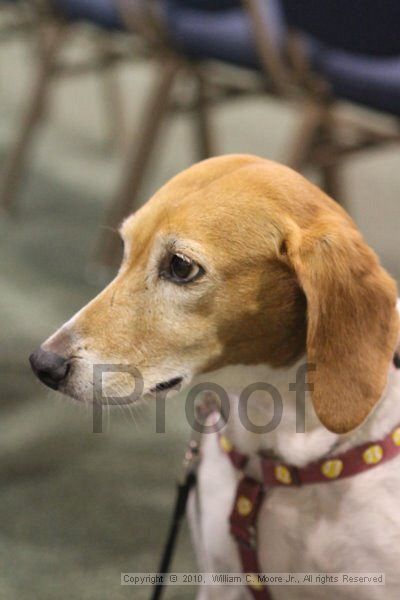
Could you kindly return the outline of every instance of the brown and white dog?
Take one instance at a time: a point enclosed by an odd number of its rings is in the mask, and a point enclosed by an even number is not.
[[[81,401],[97,401],[93,385],[93,364],[129,364],[139,371],[143,379],[142,397],[151,398],[158,391],[203,380],[219,382],[228,392],[231,409],[226,432],[237,448],[252,457],[261,451],[299,467],[324,456],[386,435],[400,420],[400,374],[391,365],[399,335],[396,287],[347,214],[323,192],[287,167],[253,156],[235,155],[211,159],[196,165],[172,179],[120,228],[126,250],[120,271],[110,285],[42,345],[30,359],[37,376],[50,386]],[[385,571],[386,587],[341,587],[340,594],[345,598],[398,598],[400,579],[400,459],[395,459],[367,473],[327,485],[317,484],[292,491],[274,487],[260,512],[258,524],[259,562],[264,572],[314,572]],[[205,438],[196,502],[192,501],[192,520],[200,566],[203,571],[241,572],[237,549],[229,533],[228,518],[239,476],[218,446],[216,434]],[[276,386],[284,400],[282,420],[274,431],[260,435],[247,430],[238,417],[237,405],[240,392],[248,383],[265,381]],[[306,406],[306,432],[296,433],[295,395],[288,388],[305,357],[316,366],[309,376],[315,390]],[[261,391],[253,393],[249,407],[252,422],[263,424],[273,416],[271,398]],[[272,587],[273,599],[321,598],[321,587]],[[108,372],[104,394],[128,395],[133,387],[130,373]],[[251,597],[241,587],[200,589],[201,598],[236,599]],[[323,597],[337,597],[337,587],[325,587]]]

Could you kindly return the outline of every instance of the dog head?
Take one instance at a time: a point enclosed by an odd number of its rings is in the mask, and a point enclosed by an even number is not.
[[[102,395],[131,396],[134,381],[140,376],[140,395],[154,395],[155,391],[189,383],[195,375],[231,365],[268,363],[276,367],[287,366],[305,353],[315,368],[310,374],[315,409],[322,423],[335,432],[347,432],[363,422],[383,392],[398,333],[395,284],[380,265],[374,252],[366,245],[350,217],[330,198],[294,171],[272,162],[250,156],[226,156],[203,161],[170,180],[151,200],[121,226],[125,249],[123,263],[114,281],[40,347],[31,358],[33,369],[45,383],[77,399],[98,401],[93,371],[99,369],[103,378]]]

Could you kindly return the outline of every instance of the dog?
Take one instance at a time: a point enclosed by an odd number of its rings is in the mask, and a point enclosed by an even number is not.
[[[202,161],[172,179],[120,227],[125,253],[118,275],[100,294],[57,331],[30,358],[34,372],[47,385],[79,401],[101,401],[106,394],[128,402],[132,388],[132,371],[119,365],[129,365],[142,376],[138,397],[153,399],[159,391],[170,394],[195,383],[214,382],[227,392],[229,414],[223,435],[241,453],[249,457],[246,474],[258,480],[260,454],[300,467],[385,436],[400,423],[400,371],[392,365],[399,342],[399,321],[396,286],[345,211],[317,187],[287,167],[250,155],[230,155]],[[394,458],[376,468],[346,479],[289,489],[284,486],[271,489],[260,507],[257,523],[257,554],[261,572],[384,572],[386,586],[343,586],[338,589],[342,598],[397,598],[400,581],[400,458]],[[240,475],[221,448],[219,433],[204,436],[197,488],[191,495],[189,511],[192,531],[201,572],[241,573],[242,569],[237,545],[229,531],[229,517]],[[249,427],[242,423],[239,399],[245,387],[265,381],[283,398],[279,425],[265,434],[254,432],[274,418],[274,404],[265,389],[255,389],[246,405]],[[338,587],[284,585],[269,588],[273,600],[337,598]],[[296,432],[298,408],[291,385],[306,361],[309,367],[304,432]],[[235,600],[253,597],[248,586],[199,586],[199,599]],[[116,365],[104,373],[101,394],[93,383],[94,365]]]

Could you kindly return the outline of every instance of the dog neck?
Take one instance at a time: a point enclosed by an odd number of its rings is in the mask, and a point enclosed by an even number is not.
[[[216,383],[224,389],[229,400],[229,408],[225,433],[237,449],[244,454],[251,455],[261,452],[299,467],[328,455],[338,453],[365,442],[381,439],[400,422],[400,371],[390,364],[386,388],[376,408],[362,425],[350,433],[341,435],[330,432],[321,424],[315,413],[309,394],[302,394],[300,385],[294,390],[296,379],[306,361],[305,357],[287,369],[274,369],[266,365],[228,367],[211,373],[200,380]],[[247,404],[247,409],[243,410],[246,396],[251,391]]]

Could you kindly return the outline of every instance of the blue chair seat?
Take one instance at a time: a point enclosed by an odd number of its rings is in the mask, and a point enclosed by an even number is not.
[[[169,34],[173,41],[187,56],[197,59],[213,59],[253,68],[257,66],[257,54],[253,40],[251,23],[241,9],[235,9],[219,11],[206,11],[189,8],[180,8],[169,14],[168,25]]]
[[[167,13],[167,23],[170,37],[179,49],[186,55],[195,59],[214,59],[241,66],[253,68],[260,68],[251,21],[247,13],[241,8],[229,8],[218,10],[206,10],[192,7],[181,1],[170,1]],[[278,42],[280,28],[277,22],[273,23],[270,18],[268,29],[271,36]]]
[[[107,29],[122,29],[123,25],[117,7],[117,2],[114,0],[52,0],[54,6],[58,11],[62,15],[69,20],[74,21],[83,21],[91,23]]]
[[[336,96],[378,110],[400,116],[400,56],[390,57],[374,57],[349,53],[345,51],[331,49],[319,44],[312,44],[313,64],[323,77],[329,81]]]
[[[194,59],[213,59],[254,69],[260,68],[251,22],[246,12],[241,8],[234,8],[217,11],[191,7],[181,0],[170,0],[167,13],[168,27],[171,38],[180,50]],[[390,57],[377,57],[354,54],[341,50],[334,50],[313,41],[309,43],[313,66],[331,83],[335,96],[395,115],[400,115],[400,56]],[[272,42],[279,45],[285,29],[278,0],[269,2],[269,18],[266,24]]]

